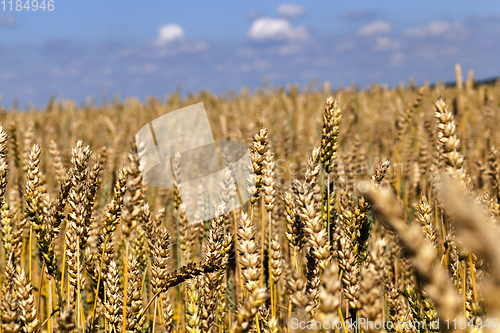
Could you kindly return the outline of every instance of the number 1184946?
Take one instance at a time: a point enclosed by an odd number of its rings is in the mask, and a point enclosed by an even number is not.
[[[55,7],[54,0],[2,0],[0,3],[0,10],[7,12],[13,12],[18,11],[16,12],[27,11],[54,11]]]

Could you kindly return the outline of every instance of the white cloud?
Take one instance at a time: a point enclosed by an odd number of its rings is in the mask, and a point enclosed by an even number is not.
[[[237,51],[237,55],[241,56],[242,57],[250,57],[255,56],[256,52],[254,49],[250,48],[244,48]]]
[[[335,46],[334,50],[337,52],[342,52],[347,51],[352,49],[356,46],[353,40],[351,39],[346,39],[341,41]]]
[[[182,40],[184,37],[184,31],[181,26],[180,26],[176,24],[168,24],[159,28],[158,33],[158,37],[156,41],[157,45],[165,45],[171,42],[178,40]]]
[[[249,38],[256,41],[293,41],[306,40],[308,37],[307,29],[303,26],[294,28],[286,19],[266,18],[261,18],[254,21],[248,34]]]
[[[5,72],[0,74],[0,80],[5,80],[5,81],[16,78],[16,75],[11,72]]]
[[[186,52],[195,52],[204,51],[208,49],[208,45],[207,42],[200,40],[195,40],[188,42],[184,43],[180,49],[181,51]]]
[[[194,40],[180,41],[182,42],[175,43],[175,45],[168,44],[168,47],[164,47],[164,45],[160,44],[152,45],[153,47],[144,49],[138,54],[145,59],[156,59],[183,54],[190,53],[201,53],[207,51],[209,48],[209,44],[203,40],[195,39]]]
[[[439,34],[441,34],[449,30],[450,28],[450,24],[445,22],[433,22],[429,24],[428,29],[429,32],[434,35]]]
[[[359,29],[359,34],[365,36],[373,35],[375,34],[386,33],[391,31],[391,27],[389,23],[382,21],[377,21],[375,22],[364,26]]]
[[[391,49],[395,49],[399,48],[400,43],[388,37],[377,37],[376,40],[376,45],[375,47],[377,51],[381,51]]]
[[[262,16],[262,14],[261,12],[256,10],[253,10],[251,11],[246,14],[246,18],[250,20],[252,20],[256,19],[261,16]]]
[[[465,31],[464,27],[459,23],[455,24],[451,24],[448,22],[432,22],[427,25],[406,30],[407,35],[415,37],[422,37],[420,38],[431,36],[438,36],[450,33],[456,32],[460,33]]]
[[[348,10],[342,13],[341,17],[348,20],[363,20],[372,18],[376,13],[372,10],[358,10],[354,9],[352,10]]]
[[[4,15],[0,15],[0,26],[3,26],[12,27],[16,25],[17,25],[17,21],[14,16],[7,14],[2,14]]]
[[[394,66],[398,66],[402,64],[404,62],[405,58],[403,53],[401,52],[396,52],[390,59],[390,64]]]
[[[148,74],[153,73],[158,70],[156,65],[151,63],[147,63],[142,66],[142,69],[143,73]]]
[[[298,17],[304,15],[306,12],[305,8],[302,7],[298,5],[292,4],[281,4],[276,10],[276,12],[279,16],[291,18]]]
[[[304,49],[303,45],[295,43],[287,43],[289,44],[281,45],[274,50],[277,54],[284,55],[291,55],[303,51]]]

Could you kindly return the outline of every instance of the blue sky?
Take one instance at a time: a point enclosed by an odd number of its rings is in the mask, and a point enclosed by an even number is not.
[[[333,87],[353,82],[363,87],[375,82],[393,85],[412,76],[417,83],[452,80],[454,64],[461,63],[465,75],[469,69],[474,69],[477,80],[500,75],[500,2],[496,1],[385,1],[244,1],[238,0],[182,1],[151,0],[147,1],[115,0],[54,0],[54,11],[11,11],[0,2],[0,94],[3,98],[2,104],[7,107],[17,98],[23,108],[29,103],[44,106],[52,92],[59,98],[73,98],[80,102],[93,95],[98,102],[104,90],[109,98],[115,95],[145,97],[150,94],[163,98],[180,84],[183,92],[207,89],[217,93],[248,86],[254,88],[260,85],[264,76],[274,85],[293,83],[304,85],[315,79],[319,82],[330,81]]]

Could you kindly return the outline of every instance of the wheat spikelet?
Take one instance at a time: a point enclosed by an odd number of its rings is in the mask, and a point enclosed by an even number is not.
[[[51,232],[52,223],[47,222],[47,204],[44,204],[44,198],[41,191],[41,173],[39,168],[41,148],[35,144],[29,154],[27,168],[26,201],[26,215],[30,222],[33,230],[35,231],[40,251],[46,265],[48,272],[51,276],[56,277],[58,269],[57,266],[57,259],[52,244],[52,230]]]
[[[7,165],[6,160],[7,146],[7,142],[8,138],[7,133],[3,131],[3,127],[0,126],[0,203],[2,211],[1,218],[1,230],[2,236],[3,246],[5,250],[5,257],[8,258],[12,249],[12,237],[13,229],[12,220],[9,213],[9,205],[3,202],[3,198],[6,192],[7,180]]]
[[[0,214],[1,220],[1,229],[3,246],[5,251],[5,257],[8,258],[13,249],[14,226],[10,212],[9,206],[6,202],[2,205],[1,216]]]
[[[0,159],[4,161],[6,160],[6,157],[8,149],[8,140],[9,138],[7,132],[4,131],[3,126],[0,126]]]
[[[265,293],[265,289],[261,288],[256,288],[248,298],[245,302],[244,305],[239,308],[235,323],[230,331],[232,333],[243,333],[247,332],[251,329],[252,325],[252,320],[259,308],[265,301],[268,295]]]
[[[232,158],[229,153],[229,147],[226,146],[222,152],[222,156],[223,162],[226,167],[223,180],[221,185],[220,196],[220,202],[224,204],[229,208],[234,206],[235,202],[238,200],[237,195],[237,189],[235,185],[236,180],[235,175],[232,164],[233,164]],[[232,228],[232,224],[230,227],[226,226],[228,229]]]
[[[49,151],[51,155],[52,155],[54,168],[55,168],[56,178],[59,184],[61,185],[65,178],[66,172],[66,171],[62,162],[61,155],[57,145],[53,139],[49,143]]]
[[[130,251],[136,261],[140,271],[144,271],[146,269],[149,255],[147,245],[146,247],[147,242],[147,238],[146,233],[142,228],[136,228],[136,236],[133,240],[130,246]]]
[[[226,326],[225,324],[226,312],[228,308],[228,302],[226,299],[227,287],[227,283],[223,281],[219,289],[218,290],[217,298],[216,313],[216,323],[215,323],[217,326],[225,328]],[[227,295],[228,299],[231,295]]]
[[[274,172],[275,167],[274,154],[268,149],[265,154],[262,183],[263,181],[264,200],[266,209],[269,213],[274,209],[276,192],[275,187],[275,170]]]
[[[140,273],[137,261],[129,254],[128,265],[128,276],[127,291],[128,295],[127,300],[128,304],[127,305],[127,330],[132,331],[140,331],[140,327],[144,321],[138,321],[141,320],[140,315],[143,309],[142,305],[141,284],[141,273]]]
[[[297,215],[293,198],[290,192],[286,191],[282,197],[285,206],[286,218],[286,229],[285,236],[292,251],[294,256],[298,254],[305,242],[302,219]]]
[[[96,263],[102,263],[101,276],[107,276],[109,266],[111,262],[114,257],[114,247],[115,243],[113,234],[110,234],[109,237],[104,236],[103,233],[100,233],[98,238],[97,245],[97,250]],[[98,270],[97,273],[98,275]],[[102,286],[102,281],[101,284]]]
[[[265,156],[268,149],[268,144],[267,129],[261,128],[259,132],[253,136],[253,144],[251,148],[250,154],[252,162],[250,170],[251,172],[250,177],[247,181],[247,191],[250,197],[251,197],[250,201],[252,205],[256,203],[259,198],[263,183],[263,169]]]
[[[313,248],[309,248],[308,252],[306,254],[306,269],[307,271],[306,276],[307,282],[306,287],[306,291],[308,295],[310,300],[309,304],[306,308],[306,311],[311,313],[311,317],[314,318],[316,314],[316,310],[318,306],[319,302],[319,298],[320,276],[320,270],[318,260],[313,253]]]
[[[258,246],[257,242],[255,240],[255,228],[250,217],[244,212],[238,222],[238,232],[237,230],[238,238],[237,246],[239,253],[239,261],[242,271],[243,283],[246,290],[247,290],[250,295],[258,286],[261,274],[260,258]]]
[[[421,292],[421,296],[422,310],[424,314],[424,317],[427,323],[435,323],[438,318],[435,306],[432,301],[428,298],[425,292]],[[434,325],[433,325],[431,326],[430,327],[430,331],[433,332],[439,332],[438,328]]]
[[[115,230],[120,218],[123,205],[123,199],[125,195],[126,191],[126,184],[127,178],[126,169],[122,168],[118,173],[118,177],[113,190],[113,198],[110,203],[107,204],[104,212],[103,229],[104,235],[111,235]]]
[[[419,88],[417,92],[417,95],[413,101],[407,108],[404,113],[404,117],[400,124],[399,125],[399,132],[398,136],[399,140],[401,140],[403,136],[407,131],[407,129],[410,124],[411,117],[412,115],[418,107],[426,90],[426,86],[422,86],[424,87]]]
[[[279,331],[278,321],[276,317],[271,317],[268,322],[267,324],[268,326],[269,333],[278,333]]]
[[[386,160],[379,166],[377,168],[372,176],[372,180],[379,184],[381,183],[385,176],[387,171],[388,171],[391,164],[391,162],[390,160]]]
[[[182,181],[182,177],[181,170],[182,172],[181,163],[181,155],[180,153],[176,153],[174,160],[174,204],[176,209],[179,209],[178,208],[182,202],[181,196],[180,193],[180,184]]]
[[[99,269],[100,265],[97,261],[97,255],[92,254],[92,250],[89,246],[85,250],[84,258],[85,264],[85,268],[88,276],[92,282],[93,284],[97,286],[99,273]],[[99,286],[102,287],[102,284]]]
[[[200,283],[200,277],[198,277],[189,282],[186,290],[186,294],[187,299],[186,304],[186,331],[190,333],[201,333],[201,312],[200,305],[201,301],[199,292],[198,291],[198,287]]]
[[[360,294],[359,279],[360,269],[356,261],[356,257],[355,253],[352,249],[352,241],[349,237],[345,236],[340,239],[340,242],[342,251],[339,251],[338,257],[340,266],[343,272],[342,280],[344,288],[343,289],[345,297],[348,299],[349,308],[355,311],[360,308],[359,298]]]
[[[5,157],[5,142],[2,142],[3,135],[6,133],[0,128],[0,197],[3,198],[6,192],[7,182],[7,176],[8,168]]]
[[[16,182],[17,186],[21,186],[22,180],[22,175],[21,171],[22,167],[22,163],[20,153],[19,142],[17,138],[17,127],[16,125],[13,121],[10,125],[10,134],[9,136],[12,148],[12,153],[14,161],[15,166],[17,171],[17,175]]]
[[[140,216],[143,205],[143,196],[142,175],[139,166],[138,153],[134,148],[128,155],[128,159],[129,163],[127,167],[127,191],[124,198],[124,210],[122,213],[123,224],[122,225],[122,232],[126,238],[130,237],[131,233],[135,228],[138,222],[138,217]]]
[[[70,191],[73,184],[72,178],[73,180],[74,165],[61,183],[60,186],[59,192],[52,205],[51,212],[50,214],[52,217],[51,223],[52,237],[56,237],[60,231],[60,226],[63,221],[65,217],[65,208]]]
[[[22,220],[17,217],[15,217],[12,236],[12,252],[11,250],[12,264],[15,265],[20,261],[22,252],[23,240],[23,235],[24,229]],[[14,217],[10,210],[8,216],[14,219]],[[13,191],[16,192],[18,191]],[[2,212],[5,213],[7,212]]]
[[[110,329],[121,333],[122,312],[123,304],[123,295],[119,287],[119,276],[115,261],[111,261],[109,267],[108,273],[104,281],[106,292],[106,299],[104,302],[105,312],[105,316],[110,325]]]
[[[57,325],[56,332],[67,333],[68,333],[76,328],[76,326],[73,321],[74,312],[73,309],[69,308],[63,311],[60,316],[57,320]]]
[[[35,303],[35,299],[33,295],[33,288],[31,282],[27,279],[23,270],[18,266],[16,275],[14,279],[16,298],[18,302],[19,319],[22,324],[22,328],[23,332],[28,333],[36,332],[38,330],[39,320],[37,316],[37,312]]]
[[[29,160],[29,155],[31,152],[31,148],[33,145],[33,136],[34,138],[33,125],[31,121],[25,132],[24,137],[25,138],[23,144],[22,158],[25,162]],[[26,172],[27,170],[27,165],[23,163],[23,171]]]
[[[431,219],[432,217],[431,212],[432,214],[432,209],[428,202],[426,197],[424,195],[421,200],[418,204],[418,219],[423,229],[428,240],[431,241],[432,245],[437,249],[436,240],[436,231],[434,227]]]
[[[275,236],[271,243],[271,277],[272,281],[278,283],[280,279],[282,274],[283,268],[282,269],[283,254],[281,250],[281,246],[279,242],[279,238],[276,234]]]
[[[204,253],[204,261],[216,264],[222,264],[226,262],[228,257],[231,245],[231,236],[224,233],[224,217],[223,213],[225,209],[225,204],[220,204],[215,214],[217,216],[212,219],[208,237]],[[203,302],[202,305],[201,318],[203,331],[208,331],[211,326],[215,316],[217,290],[220,286],[224,277],[224,270],[219,270],[205,275],[201,281],[202,295]]]
[[[69,203],[74,211],[69,214],[69,220],[68,227],[66,231],[66,249],[67,261],[69,280],[73,288],[83,290],[85,289],[85,284],[84,267],[80,257],[80,236],[84,228],[85,228],[84,215],[85,210],[83,200],[83,191],[80,185],[76,185],[73,189],[74,189],[70,195]]]
[[[361,292],[359,300],[361,305],[360,312],[360,318],[366,318],[368,322],[370,321],[374,323],[382,321],[382,314],[380,313],[381,303],[381,299],[380,282],[382,277],[383,259],[386,244],[384,240],[378,240],[371,254],[371,261],[368,267],[363,267],[361,270],[361,277],[360,288]],[[367,325],[366,330],[368,332],[373,332],[378,330],[372,325]]]
[[[429,145],[427,140],[422,133],[421,135],[420,133],[421,139],[420,137],[419,155],[418,160],[418,164],[420,168],[420,172],[422,176],[426,175],[428,170],[429,170]]]
[[[413,320],[420,322],[424,319],[423,316],[418,299],[417,293],[412,285],[406,285],[404,293],[408,301],[408,302]]]
[[[319,295],[320,302],[318,319],[322,321],[327,318],[334,321],[339,320],[337,311],[340,305],[340,297],[341,283],[339,279],[339,269],[337,263],[332,261],[328,267],[324,270],[322,277],[322,284],[320,288]]]
[[[153,232],[153,234],[148,235],[148,239],[150,242],[150,249],[152,257],[151,268],[151,284],[153,288],[153,293],[157,293],[164,290],[166,283],[165,278],[167,277],[168,267],[169,250],[170,242],[170,237],[167,230],[162,227],[157,227]]]
[[[2,330],[7,333],[17,333],[21,331],[22,325],[18,313],[18,301],[13,296],[10,290],[3,295],[1,303],[0,303]]]
[[[297,308],[301,309],[305,309],[309,305],[310,301],[309,297],[306,293],[306,286],[304,282],[300,277],[296,270],[292,270],[291,274],[288,275],[286,283],[286,287],[290,294],[290,299],[292,304]]]
[[[438,120],[438,139],[440,158],[445,164],[446,168],[445,169],[447,173],[453,176],[465,185],[469,181],[463,167],[465,159],[459,150],[460,142],[456,134],[456,126],[453,113],[449,110],[448,106],[443,99],[438,99],[435,103],[436,109],[435,116]]]
[[[496,202],[500,202],[500,175],[498,166],[497,161],[497,152],[495,148],[494,147],[489,151],[488,162],[489,170],[488,174],[490,179],[492,196],[498,201]]]
[[[178,208],[179,220],[179,246],[182,251],[184,259],[186,263],[192,263],[192,244],[189,237],[188,230],[188,221],[186,213],[184,204],[181,203]]]
[[[456,63],[458,64],[455,64],[455,73],[456,85],[457,89],[462,90],[463,88],[463,83],[462,70],[460,64]]]
[[[327,266],[330,259],[330,245],[328,241],[328,234],[326,229],[322,222],[321,212],[319,209],[319,191],[317,187],[317,179],[320,169],[319,161],[320,155],[320,148],[314,148],[309,160],[305,176],[306,179],[302,187],[296,183],[294,188],[298,205],[297,213],[303,221],[304,225],[304,232],[307,236],[307,240],[309,248],[307,254],[309,256],[307,260],[308,282],[308,291],[311,296],[311,305],[313,310],[317,307],[318,301],[319,276],[322,270]]]
[[[337,157],[339,127],[342,116],[340,107],[338,106],[338,102],[331,97],[327,97],[323,119],[323,123],[321,143],[321,156],[320,160],[324,170],[328,174],[332,172],[333,168],[333,162]]]
[[[168,296],[167,297],[167,293],[163,293],[161,298],[162,302],[163,310],[162,314],[163,318],[164,328],[166,332],[170,332],[172,331],[173,321],[173,313],[172,304]]]
[[[101,183],[100,174],[101,170],[101,166],[98,161],[88,173],[88,177],[87,181],[85,185],[86,192],[85,205],[85,214],[84,212],[85,220],[85,226],[82,233],[80,235],[80,240],[81,248],[83,249],[87,243],[89,235],[89,230],[92,224],[93,219],[92,216],[96,202],[97,198],[97,193],[99,189]]]

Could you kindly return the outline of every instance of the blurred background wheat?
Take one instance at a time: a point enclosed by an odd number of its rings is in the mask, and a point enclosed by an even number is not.
[[[478,85],[471,74],[463,83],[461,69],[456,65],[456,85],[389,87],[376,85],[361,90],[353,86],[333,91],[327,83],[320,91],[312,87],[261,87],[253,93],[246,89],[228,96],[203,92],[182,97],[176,92],[164,104],[153,98],[79,107],[72,100],[50,101],[45,110],[25,112],[1,109],[0,120],[3,126],[0,137],[1,257],[1,325],[3,332],[98,332],[291,332],[295,331],[390,332],[478,331],[497,328],[500,261],[497,231],[500,208],[499,170],[498,165],[500,83]],[[197,224],[188,223],[180,192],[183,166],[174,157],[175,188],[155,188],[143,185],[134,135],[144,124],[166,113],[199,102],[205,105],[215,138],[245,141],[250,147],[254,175],[246,190],[255,196],[243,207]],[[366,326],[356,328],[294,327],[292,321],[359,320],[426,323],[425,327],[400,326],[382,329]],[[238,195],[228,172],[221,186],[220,210]],[[194,200],[201,220],[211,210],[202,190]],[[440,318],[439,328],[428,325]],[[173,137],[183,135],[181,127]]]

